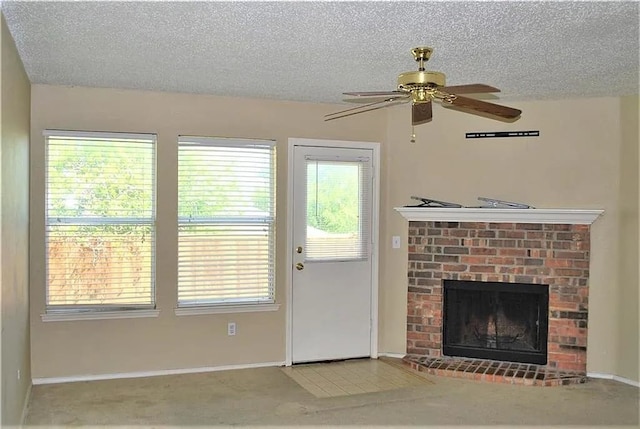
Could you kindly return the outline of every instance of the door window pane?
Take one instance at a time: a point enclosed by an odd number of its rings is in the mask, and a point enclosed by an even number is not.
[[[368,213],[370,176],[368,160],[358,161],[330,161],[307,159],[306,163],[307,181],[307,195],[306,214],[307,220],[306,243],[306,260],[345,260],[364,259],[368,258],[369,242],[369,226],[368,217],[362,214]]]

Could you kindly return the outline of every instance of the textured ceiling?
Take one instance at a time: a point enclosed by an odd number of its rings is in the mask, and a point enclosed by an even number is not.
[[[502,88],[502,99],[531,99],[638,94],[639,32],[639,2],[624,2],[232,2],[21,2],[4,0],[1,7],[32,83],[139,89],[320,102],[340,102],[342,91],[395,90],[397,74],[417,68],[409,50],[419,45],[436,48],[426,68],[446,73],[448,85],[481,82]]]

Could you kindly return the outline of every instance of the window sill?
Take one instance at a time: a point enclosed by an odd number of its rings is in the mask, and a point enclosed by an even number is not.
[[[159,310],[154,309],[152,310],[135,310],[107,311],[103,312],[97,311],[78,312],[58,313],[41,314],[41,320],[44,322],[72,321],[89,320],[124,319],[139,318],[147,318],[158,317],[159,313]]]
[[[175,308],[175,312],[176,316],[202,315],[213,314],[243,313],[250,312],[262,312],[277,311],[281,305],[273,303],[274,304],[252,304],[230,305],[226,305],[202,307],[185,307]]]

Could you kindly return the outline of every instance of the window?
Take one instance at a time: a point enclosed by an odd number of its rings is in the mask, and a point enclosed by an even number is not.
[[[155,135],[133,134],[48,131],[44,132],[46,141],[46,250],[47,275],[46,306],[47,313],[94,310],[99,311],[150,308],[155,308],[154,273],[155,164]]]
[[[324,160],[306,156],[307,202],[306,260],[318,261],[335,261],[366,260],[369,255],[370,231],[369,213],[370,209],[371,177],[371,158],[332,160]]]
[[[180,136],[179,141],[178,168],[178,307],[230,304],[274,303],[275,228],[275,145],[273,141],[191,137]]]

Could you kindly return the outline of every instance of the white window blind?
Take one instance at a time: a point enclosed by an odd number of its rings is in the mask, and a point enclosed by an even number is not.
[[[178,307],[246,303],[268,303],[274,301],[275,263],[275,145],[274,141],[192,137],[180,136],[179,140],[178,169],[178,193],[179,237],[178,260]]]
[[[370,214],[371,196],[371,160],[367,158],[358,159],[324,160],[309,156],[306,160],[307,190],[306,213],[307,220],[306,241],[306,260],[315,261],[333,261],[364,260],[369,257],[371,234]]]
[[[132,134],[58,131],[48,130],[44,132],[46,142],[46,263],[47,269],[46,312],[79,311],[101,311],[140,308],[155,308],[154,274],[155,164],[155,136],[148,134]]]

